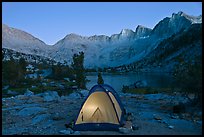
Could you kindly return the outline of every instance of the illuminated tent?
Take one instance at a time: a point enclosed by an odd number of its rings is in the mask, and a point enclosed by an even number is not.
[[[106,84],[101,84],[103,85],[96,85],[92,87],[87,97],[82,105],[77,117],[74,123],[73,129],[76,130],[82,131],[83,130],[87,130],[91,131],[96,130],[118,130],[119,127],[123,124],[124,120],[124,115],[125,111],[123,106],[118,95],[114,89],[110,86]]]

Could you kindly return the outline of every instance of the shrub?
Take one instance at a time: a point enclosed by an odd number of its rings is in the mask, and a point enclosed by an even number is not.
[[[177,84],[179,84],[179,85],[181,89],[179,92],[180,92],[189,99],[190,103],[191,101],[193,105],[201,105],[202,103],[202,64],[197,62],[198,63],[188,63],[184,62],[186,63],[180,64],[180,65],[176,67],[176,69],[174,73],[174,76],[176,80]],[[192,99],[187,96],[190,94],[194,94],[195,96],[196,97]]]

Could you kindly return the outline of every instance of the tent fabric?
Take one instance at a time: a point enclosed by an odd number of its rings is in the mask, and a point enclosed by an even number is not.
[[[123,117],[125,111],[119,97],[114,89],[110,86],[106,84],[102,84],[100,85],[96,85],[92,87],[88,95],[83,103],[76,119],[74,122],[74,126],[73,129],[76,130],[116,130],[120,127],[123,122],[124,118]]]
[[[113,101],[114,106],[118,115],[119,121],[121,118],[122,112],[121,108],[113,94],[110,92],[109,91],[109,96],[110,96],[112,101]]]
[[[118,124],[119,122],[117,118],[116,114],[114,111],[113,104],[112,106],[111,101],[108,96],[105,92],[95,92],[93,93],[92,93],[84,104],[79,114],[78,118],[76,122],[76,124],[85,123],[89,123],[110,122],[108,123]],[[82,118],[83,115],[83,120]]]
[[[117,131],[119,129],[120,125],[116,124],[106,123],[84,123],[82,124],[78,124],[74,125],[74,126],[73,130],[78,131]]]

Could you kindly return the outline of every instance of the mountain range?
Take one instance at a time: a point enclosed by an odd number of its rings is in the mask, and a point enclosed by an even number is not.
[[[12,28],[2,23],[2,48],[25,54],[47,58],[56,62],[63,63],[70,65],[72,61],[73,54],[83,51],[85,56],[84,60],[84,64],[85,68],[99,68],[116,67],[125,65],[136,64],[140,67],[144,67],[144,63],[148,65],[153,63],[158,55],[165,53],[173,48],[178,49],[167,56],[163,55],[163,60],[170,62],[170,55],[175,57],[181,54],[186,52],[184,46],[178,46],[178,48],[172,45],[172,41],[178,41],[185,36],[194,36],[195,33],[199,33],[202,28],[202,15],[198,16],[190,16],[181,11],[177,13],[173,13],[171,17],[167,17],[160,21],[153,29],[138,25],[134,31],[129,29],[122,29],[119,34],[114,34],[110,36],[100,35],[96,35],[88,37],[78,35],[73,33],[66,35],[63,39],[59,40],[56,44],[52,45],[48,45],[41,40],[24,31],[14,28]],[[186,48],[190,54],[191,48],[196,50],[194,54],[202,54],[199,47],[202,47],[202,44],[198,37],[194,39],[195,41],[187,43]],[[192,47],[192,44],[199,45]],[[158,60],[157,65],[158,67]]]

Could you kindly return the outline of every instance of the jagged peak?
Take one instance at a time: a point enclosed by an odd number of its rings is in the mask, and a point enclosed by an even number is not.
[[[152,29],[146,27],[141,25],[138,25],[136,28],[135,32],[135,36],[138,37],[149,35],[152,30]]]
[[[94,35],[87,38],[92,40],[95,39],[95,40],[98,39],[108,39],[109,37],[110,36],[102,35]]]
[[[188,15],[182,11],[177,12],[179,13],[172,13],[172,18],[174,18],[178,16],[178,17],[185,16],[183,17],[190,16]]]
[[[180,16],[186,15],[183,11],[179,11],[177,14]]]
[[[121,32],[121,34],[128,33],[132,33],[134,32],[130,29],[122,29]]]
[[[68,36],[66,37],[77,36],[81,36],[75,33],[71,33],[65,36]]]
[[[137,27],[138,29],[141,28],[146,28],[146,27],[142,25],[138,25]]]
[[[134,31],[130,29],[122,29],[120,33],[120,35],[130,35],[134,34]]]
[[[136,33],[137,31],[143,29],[141,30],[145,29],[148,30],[153,30],[150,28],[148,28],[142,25],[138,25],[136,28],[136,32],[135,30]]]
[[[75,33],[71,33],[65,36],[66,39],[72,39],[75,38],[73,39],[78,38],[82,38],[82,36]]]
[[[197,16],[189,15],[183,12],[184,11],[180,11],[177,13],[173,13],[171,19],[174,19],[178,17],[184,17],[189,20],[193,23],[202,23],[202,15]]]

